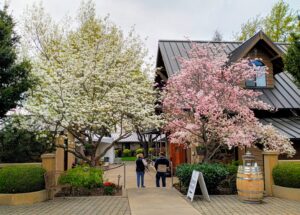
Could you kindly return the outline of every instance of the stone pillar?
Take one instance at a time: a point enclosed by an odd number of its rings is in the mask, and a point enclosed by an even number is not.
[[[56,157],[56,170],[59,171],[63,172],[64,170],[64,149],[60,147],[56,147],[56,153],[55,151]],[[60,136],[56,137],[56,145],[59,146],[59,145],[62,146],[64,145],[64,137],[62,135],[58,135]]]
[[[264,158],[264,171],[265,189],[266,193],[268,196],[272,196],[273,195],[272,190],[272,186],[274,183],[272,173],[273,169],[278,163],[278,157],[279,153],[277,152],[263,152]]]
[[[56,168],[56,158],[55,154],[50,153],[48,154],[43,154],[41,155],[42,163],[42,169],[43,167],[46,171],[46,175],[45,180],[47,192],[47,199],[53,199],[54,195],[54,193],[52,187],[53,187],[57,184],[57,180],[55,176]]]
[[[68,140],[68,149],[73,150],[74,152],[75,148],[75,139],[73,135],[69,133],[67,134]],[[75,164],[75,155],[69,152],[68,153],[68,169],[71,169],[73,164],[74,162]]]
[[[49,153],[47,154],[45,154],[41,155],[42,163],[42,169],[43,167],[46,171],[47,172],[52,172],[56,170],[56,158],[55,154]]]

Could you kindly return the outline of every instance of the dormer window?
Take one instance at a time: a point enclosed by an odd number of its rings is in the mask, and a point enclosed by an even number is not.
[[[265,87],[267,86],[266,79],[266,67],[264,63],[262,61],[258,60],[253,60],[250,62],[256,72],[256,77],[253,79],[246,80],[246,84],[245,82],[246,87]]]

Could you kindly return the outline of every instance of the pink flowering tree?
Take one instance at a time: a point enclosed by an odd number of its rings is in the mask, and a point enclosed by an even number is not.
[[[260,123],[253,113],[252,109],[270,110],[270,106],[257,98],[261,94],[255,91],[243,88],[241,83],[245,80],[255,77],[256,72],[247,59],[243,59],[235,63],[227,64],[228,60],[225,56],[211,53],[208,48],[193,44],[191,51],[189,53],[189,59],[180,58],[181,70],[177,75],[170,77],[164,90],[163,103],[163,109],[167,122],[166,129],[170,134],[169,138],[171,143],[184,144],[188,147],[192,144],[202,146],[205,150],[204,161],[210,161],[221,147],[226,147],[230,149],[233,147],[250,147],[259,142],[266,146],[267,149],[274,150],[291,155],[295,153],[290,141],[282,136],[271,127],[266,128]]]

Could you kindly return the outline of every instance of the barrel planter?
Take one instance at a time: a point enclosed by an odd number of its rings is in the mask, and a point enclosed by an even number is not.
[[[263,196],[264,186],[263,175],[259,168],[260,167],[251,167],[239,166],[236,183],[237,183],[237,186],[238,196],[241,201],[248,203],[261,203]]]

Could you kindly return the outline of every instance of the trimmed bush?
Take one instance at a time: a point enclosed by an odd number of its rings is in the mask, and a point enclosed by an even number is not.
[[[97,187],[101,187],[103,183],[103,171],[99,169],[94,168],[87,166],[78,166],[73,169],[68,170],[66,173],[60,176],[59,181],[60,184],[68,184],[73,187],[80,188],[78,187],[92,188]]]
[[[213,194],[218,193],[216,189],[220,181],[224,180],[229,173],[225,166],[224,165],[215,163],[216,164],[205,163],[203,164],[185,164],[179,165],[176,169],[176,175],[178,178],[181,184],[186,188],[188,188],[192,174],[193,170],[195,170],[199,171],[203,173],[204,178],[209,194]]]
[[[130,149],[124,149],[122,155],[124,157],[130,157],[132,152]]]
[[[238,170],[238,165],[235,164],[237,163],[230,163],[232,164],[228,164],[224,165],[227,170],[228,171],[230,175],[236,175]]]
[[[4,167],[0,169],[0,193],[22,193],[38,191],[44,189],[45,189],[45,183],[44,176],[45,170],[42,168],[38,166],[27,166],[23,165],[21,166],[12,166]]]
[[[154,148],[149,148],[148,151],[148,153],[153,154],[155,150]]]
[[[140,148],[139,148],[134,151],[136,152],[134,153],[139,154],[144,152],[144,149]]]
[[[297,163],[290,162],[286,163],[282,163],[277,165],[273,170],[273,172],[272,172],[275,185],[286,187],[295,188],[300,188],[300,163]]]

